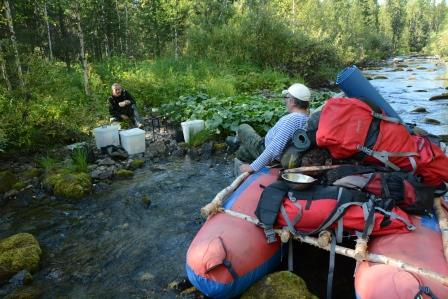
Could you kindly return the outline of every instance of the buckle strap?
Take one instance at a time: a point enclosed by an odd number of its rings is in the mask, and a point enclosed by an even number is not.
[[[264,227],[264,231],[266,239],[268,244],[275,243],[277,240],[275,232],[272,226],[268,227]]]
[[[326,297],[327,299],[331,299],[332,297],[332,288],[334,271],[335,263],[335,256],[336,242],[336,238],[333,233],[330,249],[329,268],[327,280],[327,290]]]
[[[295,230],[294,225],[291,221],[284,207],[284,205],[281,205],[280,209],[281,213],[287,224],[289,230],[293,235],[297,235],[297,231]]]
[[[438,297],[433,293],[429,287],[425,286],[420,286],[418,293],[415,295],[414,299],[423,299],[422,293],[423,294],[427,295],[432,299],[438,299]]]
[[[395,213],[388,211],[385,210],[379,207],[375,207],[375,209],[379,211],[385,215],[389,216],[390,218],[397,219],[404,223],[406,226],[408,230],[413,231],[417,228],[411,223],[402,217]]]
[[[388,157],[391,156],[392,153],[374,151],[364,146],[358,144],[357,149],[360,151],[366,154],[375,158],[390,168],[396,171],[400,171],[400,168],[396,165],[389,161]]]

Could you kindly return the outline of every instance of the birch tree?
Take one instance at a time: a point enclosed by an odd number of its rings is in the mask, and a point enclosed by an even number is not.
[[[86,55],[85,50],[84,34],[83,33],[81,22],[80,7],[78,2],[76,2],[74,12],[75,17],[76,21],[78,37],[80,42],[80,54],[82,62],[83,69],[84,89],[86,95],[90,97],[90,91],[88,73],[88,64]]]
[[[12,16],[10,7],[9,2],[8,0],[4,0],[3,2],[4,4],[6,17],[10,33],[10,36],[14,53],[17,70],[17,75],[18,77],[21,90],[23,91],[25,90],[25,86],[23,78],[22,70],[18,49],[16,35],[14,29]]]

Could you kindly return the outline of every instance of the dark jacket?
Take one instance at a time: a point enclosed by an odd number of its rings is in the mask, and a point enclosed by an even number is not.
[[[132,106],[136,104],[134,99],[131,95],[127,90],[122,90],[120,97],[110,96],[108,100],[109,104],[109,112],[112,117],[120,118],[120,116],[124,114],[131,118],[133,118],[134,114]],[[119,106],[119,102],[126,101],[124,100],[128,100],[132,103],[129,105],[122,107]]]

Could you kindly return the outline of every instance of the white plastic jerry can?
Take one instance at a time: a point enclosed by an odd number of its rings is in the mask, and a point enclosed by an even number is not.
[[[120,141],[118,132],[121,126],[117,125],[109,125],[107,126],[103,126],[96,128],[92,130],[94,135],[97,148],[100,149],[107,146],[112,145],[118,146],[120,145]]]
[[[205,129],[205,124],[204,120],[189,120],[191,121],[182,122],[181,124],[185,143],[189,143],[191,138],[196,134],[201,131]]]
[[[129,155],[131,155],[145,152],[145,131],[141,129],[137,128],[132,129],[120,131],[121,145],[126,151]]]

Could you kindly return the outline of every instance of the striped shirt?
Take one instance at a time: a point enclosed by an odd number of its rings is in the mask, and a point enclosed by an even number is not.
[[[268,132],[265,138],[265,149],[259,157],[250,165],[255,171],[259,171],[263,167],[275,160],[280,160],[282,154],[287,145],[292,139],[293,133],[298,129],[306,129],[306,124],[308,119],[308,115],[296,112],[292,112],[282,117]]]

